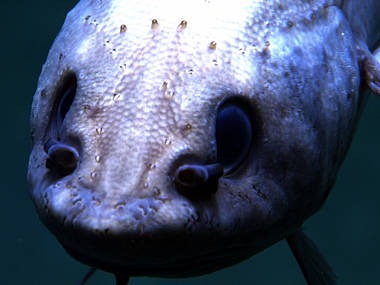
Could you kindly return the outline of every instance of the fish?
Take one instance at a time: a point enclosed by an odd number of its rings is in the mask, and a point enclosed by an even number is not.
[[[32,144],[27,176],[30,195],[40,219],[73,258],[91,267],[82,284],[98,269],[114,274],[117,285],[126,285],[131,277],[143,276],[181,278],[207,274],[236,264],[283,240],[287,241],[309,285],[336,284],[336,276],[312,241],[302,230],[302,224],[322,207],[334,185],[339,168],[348,150],[369,91],[380,96],[380,2],[375,0],[359,1],[349,0],[225,1],[203,0],[184,1],[114,0],[81,0],[68,14],[43,66],[33,100],[30,119]]]

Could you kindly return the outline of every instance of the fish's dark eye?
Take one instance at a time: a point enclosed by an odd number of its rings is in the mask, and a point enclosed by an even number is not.
[[[55,99],[54,103],[52,107],[52,111],[46,134],[46,141],[44,145],[44,149],[48,157],[46,161],[46,166],[50,171],[51,177],[60,178],[69,175],[77,168],[80,158],[78,148],[79,144],[77,138],[71,135],[66,133],[63,127],[65,119],[74,101],[77,89],[77,79],[75,74],[71,72],[67,72],[62,78],[57,85],[57,87],[54,93]]]
[[[74,99],[76,92],[76,86],[73,84],[68,86],[68,88],[63,95],[63,96],[58,106],[57,115],[57,120],[56,125],[57,123],[57,129],[60,130],[61,128],[66,115],[70,108]]]
[[[62,132],[62,128],[64,120],[66,116],[70,109],[75,97],[77,89],[77,81],[76,77],[74,73],[66,73],[60,81],[54,94],[56,98],[53,106],[51,115],[50,120],[47,131],[47,136],[50,138],[60,139]]]
[[[240,102],[230,102],[223,105],[219,108],[216,119],[216,131],[217,153],[217,160],[224,168],[227,172],[236,168],[244,160],[248,153],[252,142],[252,126],[250,117]]]
[[[58,94],[57,108],[55,116],[56,116],[56,127],[58,132],[60,131],[64,120],[74,100],[74,98],[76,94],[77,84],[75,75],[71,74],[65,78],[65,81],[62,87],[62,88]]]

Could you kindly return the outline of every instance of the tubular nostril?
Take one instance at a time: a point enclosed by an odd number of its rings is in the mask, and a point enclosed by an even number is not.
[[[185,166],[182,166],[177,170],[176,181],[181,184],[190,187],[195,187],[204,183],[207,181],[208,175],[206,168],[202,166],[183,165]]]
[[[61,176],[65,176],[71,174],[75,169],[79,160],[79,155],[77,151],[74,147],[70,146],[53,139],[49,139],[44,146],[44,151],[48,154],[48,158],[46,162],[46,166],[57,174]]]
[[[216,192],[217,188],[218,179],[223,175],[223,167],[219,164],[212,164],[208,165],[186,165],[180,166],[177,170],[175,174],[175,181],[178,192],[179,192],[190,199],[197,199],[206,197],[211,194]]]

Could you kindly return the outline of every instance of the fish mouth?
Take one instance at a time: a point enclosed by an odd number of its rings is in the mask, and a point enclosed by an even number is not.
[[[207,201],[194,202],[180,196],[165,196],[163,192],[154,192],[144,197],[127,197],[115,199],[102,192],[72,183],[69,176],[54,183],[43,182],[34,191],[33,197],[42,221],[56,237],[70,255],[85,264],[121,275],[126,272],[131,276],[185,277],[209,273],[238,263],[279,240],[278,232],[287,227],[286,222],[279,228],[277,222],[268,227],[256,227],[248,221],[237,222],[233,218],[230,223],[223,224],[221,216],[228,213],[220,213],[221,201],[226,199],[221,194],[226,192],[223,188],[223,180],[220,184],[221,189]],[[268,222],[256,215],[256,224],[264,225]],[[251,228],[243,226],[251,224]]]
[[[137,275],[146,274],[150,272],[160,273],[164,267],[171,268],[181,259],[176,252],[180,252],[186,242],[190,245],[192,233],[200,230],[199,215],[190,203],[173,197],[169,198],[157,191],[147,197],[126,197],[122,199],[114,199],[103,194],[98,194],[94,190],[67,183],[62,180],[41,188],[40,200],[36,202],[39,215],[46,226],[57,238],[69,254],[86,264],[111,272],[128,270]]]
[[[60,240],[65,249],[72,257],[85,264],[121,276],[142,276],[174,278],[192,277],[210,273],[236,264],[263,250],[266,246],[247,246],[249,237],[240,237],[239,239],[226,237],[222,239],[204,235],[185,235],[165,233],[154,237],[146,237],[138,239],[127,239],[121,236],[115,239],[105,247],[105,241],[106,237],[93,242],[91,248],[85,245],[79,250],[66,244]],[[117,256],[115,252],[123,252],[123,257]]]
[[[161,192],[158,188],[151,192],[139,196],[127,195],[120,195],[123,197],[115,197],[107,194],[107,191],[96,191],[91,188],[87,188],[81,185],[74,185],[67,178],[48,185],[47,180],[40,185],[39,195],[39,199],[35,201],[40,215],[50,229],[60,228],[80,232],[86,232],[94,234],[116,236],[121,235],[132,236],[134,235],[139,236],[152,234],[165,225],[169,225],[171,229],[179,228],[183,229],[195,224],[198,219],[198,214],[192,205],[187,201],[178,197],[169,197]]]
[[[39,208],[39,213],[46,226],[52,231],[68,253],[76,259],[86,264],[109,272],[121,274],[126,272],[133,277],[142,275],[181,277],[197,275],[211,272],[238,262],[234,257],[247,253],[242,246],[236,246],[236,242],[229,242],[227,237],[222,239],[216,233],[216,228],[201,221],[199,212],[188,202],[159,195],[147,197],[130,197],[122,201],[114,201],[106,197],[99,197],[90,189],[78,189],[73,185],[62,187],[63,182],[59,182],[47,187],[43,195],[43,203]]]

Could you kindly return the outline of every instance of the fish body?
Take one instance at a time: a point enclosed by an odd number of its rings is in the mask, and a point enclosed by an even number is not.
[[[334,184],[338,170],[348,149],[365,100],[364,85],[379,93],[379,63],[370,52],[375,50],[380,39],[378,14],[380,5],[377,1],[302,1],[213,1],[81,0],[69,14],[50,51],[41,73],[32,106],[31,123],[33,149],[30,156],[28,178],[31,196],[41,219],[73,257],[91,266],[111,272],[119,276],[140,276],[185,277],[208,273],[237,263],[283,239],[293,236],[307,219],[322,206]],[[237,124],[225,127],[231,121]]]

